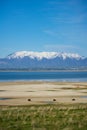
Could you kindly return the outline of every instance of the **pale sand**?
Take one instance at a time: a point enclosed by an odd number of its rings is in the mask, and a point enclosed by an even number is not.
[[[39,104],[48,104],[65,103],[87,103],[87,82],[81,82],[77,83],[73,82],[74,83],[66,82],[37,82],[39,81],[33,82],[28,82],[22,81],[24,82],[0,82],[0,105],[22,105]],[[72,101],[73,98],[75,98],[75,101]],[[31,99],[31,101],[28,101],[28,99]],[[53,101],[53,99],[56,99],[56,101]],[[4,98],[8,98],[9,99],[4,99]],[[3,98],[4,100],[1,99]]]

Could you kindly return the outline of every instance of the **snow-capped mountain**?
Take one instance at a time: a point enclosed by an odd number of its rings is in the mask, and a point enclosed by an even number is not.
[[[71,58],[77,59],[84,58],[80,56],[80,55],[72,53],[65,53],[51,52],[39,52],[25,51],[21,51],[19,52],[18,52],[11,54],[7,56],[8,59],[21,58],[28,57],[32,59],[37,58],[35,59],[42,60],[44,58],[49,59],[53,59],[57,57],[64,58],[62,59]]]
[[[16,52],[9,55],[5,58],[1,58],[0,61],[0,69],[31,69],[29,70],[34,69],[74,69],[72,68],[76,69],[79,69],[84,68],[82,69],[87,69],[87,58],[85,58],[77,54],[71,53],[67,53],[51,52],[41,52],[25,51],[18,51],[20,52]]]

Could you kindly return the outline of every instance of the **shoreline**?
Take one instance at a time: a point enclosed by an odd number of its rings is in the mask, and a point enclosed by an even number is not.
[[[79,83],[83,83],[81,82],[86,83],[87,82],[87,78],[82,79],[84,78],[79,79],[81,78],[75,78],[71,80],[72,79],[69,78],[65,79],[58,79],[60,80],[56,79],[55,80],[53,79],[46,79],[48,80],[44,79],[38,80],[40,79],[33,80],[35,79],[31,80],[30,78],[30,80],[28,79],[24,80],[26,79],[19,80],[15,79],[16,80],[12,79],[14,80],[0,80],[0,83],[4,83],[13,82],[51,82],[49,83],[53,82],[57,82],[60,83],[58,82],[69,83],[74,83],[72,82]]]
[[[82,84],[86,83],[87,85],[87,81],[83,82],[85,81],[76,81],[78,82],[72,81],[62,81],[58,80],[60,81],[54,80],[4,80],[6,81],[2,80],[4,81],[0,81],[0,85],[3,84],[13,84],[13,85],[17,83],[20,84],[30,84],[34,83],[32,84],[41,83],[52,83],[52,84],[56,83],[60,84],[58,83],[65,84],[72,84],[77,83],[75,84],[82,83],[80,84],[84,83]]]
[[[84,71],[82,72],[86,71],[87,73],[87,68],[81,68],[83,69],[79,68],[74,68],[68,69],[70,68],[64,69],[66,68],[56,69],[49,68],[47,69],[0,69],[0,72],[64,72],[65,70],[65,72],[69,71],[73,72],[74,71]]]

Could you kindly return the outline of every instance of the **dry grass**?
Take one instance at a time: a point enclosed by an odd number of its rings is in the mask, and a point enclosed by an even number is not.
[[[1,106],[0,109],[0,130],[86,130],[87,128],[87,104],[65,104],[67,105],[62,104],[59,104],[55,105],[41,105],[23,106]]]

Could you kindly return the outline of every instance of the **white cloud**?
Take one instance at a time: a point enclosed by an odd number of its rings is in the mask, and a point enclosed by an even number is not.
[[[50,30],[44,30],[43,32],[47,34],[52,36],[56,36],[57,34],[57,33]]]
[[[51,20],[52,18],[54,22],[55,21],[57,23],[63,23],[72,24],[76,24],[81,23],[85,21],[87,15],[83,14],[72,16],[63,17],[64,14],[61,16],[52,17]]]
[[[46,51],[51,51],[64,52],[78,52],[79,48],[79,47],[71,45],[65,44],[67,45],[59,45],[55,44],[57,45],[51,44],[46,44],[44,47]]]
[[[50,14],[50,19],[55,22],[58,23],[63,23],[72,24],[76,24],[80,23],[85,22],[86,17],[87,19],[87,14],[85,14],[85,10],[87,7],[85,7],[85,4],[81,1],[83,0],[67,0],[63,1],[59,0],[54,0],[53,2],[53,0],[48,3],[49,12],[50,10],[54,12],[54,14],[53,12],[51,16]]]

